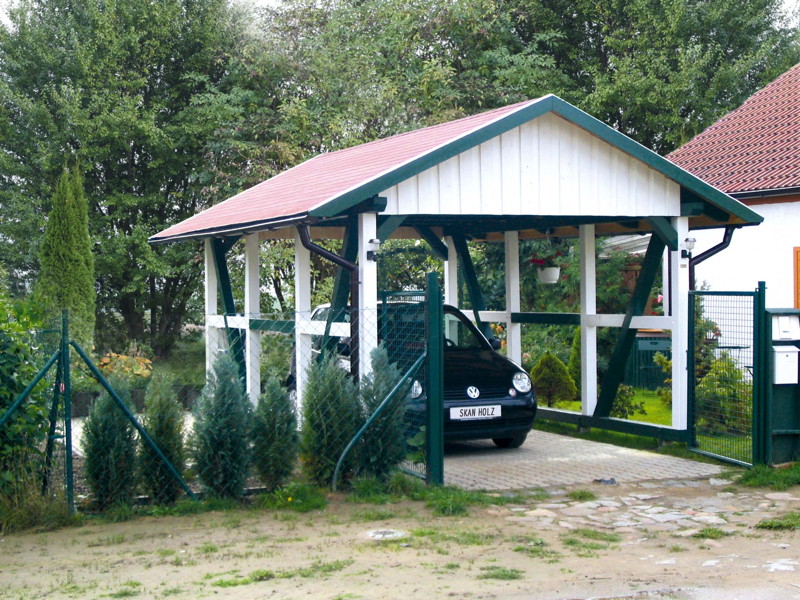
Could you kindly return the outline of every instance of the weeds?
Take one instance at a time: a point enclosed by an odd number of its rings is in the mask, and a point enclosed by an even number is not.
[[[328,501],[324,491],[312,485],[299,483],[292,483],[269,494],[259,496],[256,501],[256,505],[262,508],[289,510],[303,513],[323,509],[327,506]]]
[[[790,512],[780,517],[772,519],[766,519],[759,522],[756,527],[760,529],[783,530],[795,530],[800,529],[800,513],[796,512]]]
[[[575,501],[593,501],[597,499],[596,494],[591,491],[587,490],[574,490],[567,493],[567,497]]]
[[[522,579],[524,572],[518,569],[493,566],[481,567],[482,573],[476,578],[481,579],[508,580]]]
[[[547,543],[541,538],[534,535],[518,537],[514,541],[519,543],[513,550],[524,554],[532,558],[541,559],[548,563],[554,563],[560,561],[561,554],[556,551],[551,549]]]
[[[715,527],[705,527],[691,536],[699,539],[706,539],[715,540],[732,535],[725,531]]]
[[[751,469],[743,473],[739,478],[737,484],[750,487],[766,487],[778,491],[785,490],[795,486],[800,485],[800,461],[787,468],[775,468],[765,465],[756,465]]]

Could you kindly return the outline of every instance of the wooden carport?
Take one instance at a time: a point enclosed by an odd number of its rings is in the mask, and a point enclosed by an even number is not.
[[[521,323],[581,324],[583,423],[608,416],[637,328],[656,328],[672,331],[673,366],[672,379],[673,401],[672,427],[661,436],[679,440],[687,427],[686,356],[688,328],[689,255],[684,244],[691,229],[759,224],[761,217],[744,205],[559,98],[549,95],[465,118],[317,156],[151,237],[153,244],[193,239],[205,240],[207,357],[213,354],[224,326],[246,331],[245,351],[251,358],[260,351],[258,248],[259,240],[295,237],[296,337],[318,333],[307,319],[310,312],[310,253],[317,250],[312,239],[344,238],[341,257],[329,257],[340,265],[332,303],[345,306],[349,294],[361,310],[377,308],[377,266],[372,258],[376,241],[394,238],[422,238],[445,260],[445,301],[456,306],[459,270],[465,279],[477,320],[506,322],[508,356],[520,362]],[[579,314],[520,313],[519,240],[548,234],[581,239],[581,309]],[[653,233],[627,314],[608,315],[596,313],[595,237],[614,234]],[[471,239],[505,243],[506,303],[504,312],[482,311],[483,301],[466,243]],[[227,248],[244,235],[246,270],[243,314],[236,315],[224,258]],[[597,388],[596,333],[598,327],[620,327],[620,335],[602,391]],[[665,253],[666,302],[664,316],[644,316],[642,312]],[[261,386],[257,369],[248,369],[247,388],[253,399]],[[219,316],[217,289],[221,291],[225,317]],[[359,319],[359,328],[377,327],[367,319]],[[308,359],[297,354],[299,374]],[[360,344],[361,356],[368,356],[369,344]]]

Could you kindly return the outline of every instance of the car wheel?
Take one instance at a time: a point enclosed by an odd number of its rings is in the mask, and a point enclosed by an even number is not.
[[[525,441],[527,437],[527,432],[510,437],[506,438],[494,438],[493,441],[498,448],[519,448]]]

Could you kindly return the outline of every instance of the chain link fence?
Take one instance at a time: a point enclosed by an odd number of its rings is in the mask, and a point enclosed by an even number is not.
[[[408,294],[387,299],[376,311],[334,311],[325,305],[309,313],[240,316],[224,318],[205,334],[208,373],[204,387],[188,385],[158,370],[149,377],[134,376],[118,362],[98,360],[96,364],[74,346],[70,354],[69,379],[57,360],[43,380],[0,429],[0,436],[9,436],[20,419],[36,423],[36,437],[25,440],[38,462],[29,469],[47,489],[65,495],[82,510],[103,511],[136,503],[171,504],[186,496],[240,498],[251,493],[270,492],[293,480],[303,480],[321,487],[344,486],[359,476],[385,479],[398,468],[426,476],[426,315],[423,295]],[[48,362],[43,344],[32,361],[39,367]],[[58,332],[46,345],[58,350]]]

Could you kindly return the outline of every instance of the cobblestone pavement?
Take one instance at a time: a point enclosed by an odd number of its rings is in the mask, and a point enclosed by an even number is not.
[[[445,483],[465,489],[498,490],[523,489],[535,487],[588,484],[600,480],[614,480],[619,483],[709,477],[718,474],[721,469],[715,465],[595,442],[534,430],[521,448],[504,450],[495,447],[491,441],[467,442],[449,445],[445,448]]]

